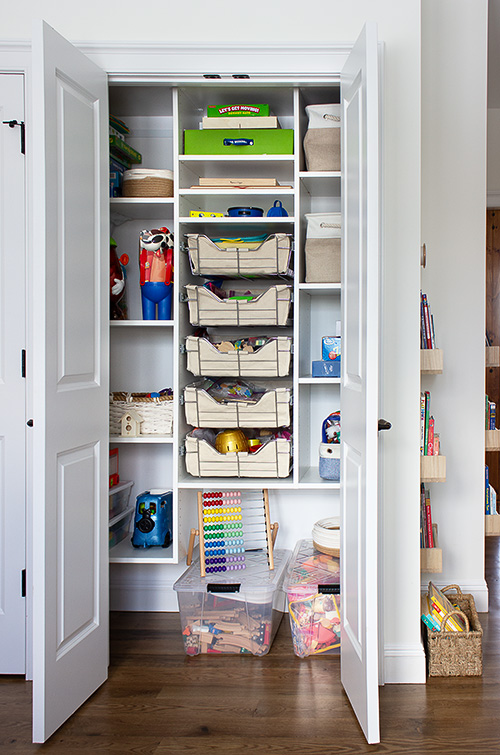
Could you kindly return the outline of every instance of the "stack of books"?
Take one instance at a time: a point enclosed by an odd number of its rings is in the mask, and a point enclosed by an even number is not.
[[[420,305],[421,309],[421,349],[431,349],[436,348],[435,343],[434,320],[427,298],[427,295],[421,292],[421,301]]]
[[[421,483],[421,498],[420,521],[420,548],[434,548],[435,546],[432,519],[430,496],[430,491],[424,487],[424,483]]]
[[[427,456],[440,455],[440,434],[435,432],[435,423],[434,418],[430,413],[430,391],[421,392],[420,419],[420,455]]]
[[[492,430],[496,429],[496,402],[490,401],[488,395],[485,395],[485,430]]]
[[[121,196],[121,190],[123,177],[123,173],[130,168],[133,163],[142,163],[142,155],[130,146],[126,140],[130,132],[126,124],[117,117],[110,114],[109,119],[110,172],[110,197]]]
[[[485,465],[485,515],[492,515],[497,514],[497,496],[495,488],[489,483],[489,469],[488,465]]]
[[[428,591],[427,595],[423,597],[423,605],[422,620],[432,631],[438,631],[441,629],[443,620],[448,613],[457,610],[458,607],[453,605],[444,593],[431,582],[429,582]],[[448,618],[444,627],[444,631],[461,632],[466,631],[466,624],[462,617],[457,615]]]

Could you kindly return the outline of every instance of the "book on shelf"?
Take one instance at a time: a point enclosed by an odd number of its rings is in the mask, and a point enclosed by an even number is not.
[[[127,159],[128,160],[133,163],[142,163],[142,155],[133,148],[121,138],[115,135],[110,135],[109,138],[110,151],[111,155]]]
[[[431,582],[429,582],[427,598],[431,615],[439,622],[441,626],[444,619],[447,614],[457,609],[443,592]],[[445,631],[461,632],[466,630],[466,623],[460,615],[455,615],[448,618],[444,627]]]
[[[420,455],[427,456],[439,455],[439,451],[440,439],[439,434],[435,430],[435,421],[433,415],[430,414],[430,391],[422,391],[420,398]]]
[[[432,517],[430,497],[430,491],[424,487],[424,483],[421,483],[421,500],[420,523],[420,548],[433,548],[435,547],[432,523]]]
[[[496,429],[496,402],[489,400],[487,393],[485,396],[485,430],[492,430]]]
[[[420,299],[421,315],[421,349],[432,349],[436,348],[435,341],[434,320],[429,303],[428,302],[427,295],[421,291]]]

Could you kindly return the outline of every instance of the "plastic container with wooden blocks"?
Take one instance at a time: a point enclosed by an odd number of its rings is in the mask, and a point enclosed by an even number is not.
[[[291,551],[274,550],[274,569],[270,571],[266,552],[245,552],[244,569],[237,571],[228,571],[200,577],[200,562],[196,559],[173,586],[178,598],[182,635],[187,655],[210,654],[236,654],[260,656],[268,653],[285,610],[285,596],[282,589],[282,584]]]

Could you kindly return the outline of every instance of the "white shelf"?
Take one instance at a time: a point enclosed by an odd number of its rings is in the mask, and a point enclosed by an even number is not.
[[[299,283],[299,290],[313,296],[316,295],[321,295],[325,293],[341,292],[341,283]]]
[[[179,217],[179,223],[206,224],[235,224],[241,226],[242,224],[249,225],[255,224],[276,225],[294,224],[294,216],[282,217],[269,217],[265,216],[257,217],[225,217]]]
[[[165,435],[151,435],[149,436],[128,437],[116,436],[109,436],[109,440],[110,444],[128,444],[132,443],[137,444],[173,444],[173,437]]]
[[[342,378],[330,377],[316,377],[309,376],[305,377],[299,377],[298,381],[300,385],[301,384],[318,385],[323,385],[340,384]]]
[[[324,479],[319,476],[319,467],[312,467],[303,472],[299,480],[299,485],[304,487],[313,488],[340,490],[340,483]]]
[[[126,327],[144,327],[151,328],[166,327],[171,328],[174,324],[174,320],[110,320],[110,327],[117,327],[121,328]]]
[[[158,564],[173,563],[177,563],[173,556],[173,545],[163,548],[159,546],[154,546],[150,548],[134,548],[130,542],[131,536],[131,532],[127,537],[115,546],[109,552],[109,563]]]
[[[289,488],[293,486],[293,478],[291,474],[288,478],[233,478],[227,477],[197,478],[185,475],[180,476],[178,486],[185,489],[209,489],[222,490],[245,489],[266,489]]]
[[[151,219],[159,217],[167,210],[170,218],[172,216],[174,197],[142,198],[111,197],[110,200],[110,213],[116,212],[131,219]]]
[[[239,155],[240,154],[222,155],[216,155],[212,154],[206,155],[179,155],[179,162],[194,162],[199,161],[204,163],[209,162],[253,163],[258,161],[263,162],[294,162],[294,154],[279,155],[265,154]]]
[[[239,189],[234,187],[230,188],[215,188],[201,187],[198,189],[179,189],[179,196],[187,195],[194,196],[201,196],[205,195],[212,196],[224,195],[237,196],[263,195],[272,196],[276,194],[283,195],[294,195],[294,189],[282,188],[278,186],[276,187],[263,188],[255,187],[250,187],[243,189]]]

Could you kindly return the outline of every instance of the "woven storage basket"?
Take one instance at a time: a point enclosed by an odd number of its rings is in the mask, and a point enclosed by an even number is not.
[[[124,414],[131,409],[135,410],[142,418],[140,435],[171,435],[173,426],[173,401],[171,395],[161,395],[157,397],[151,397],[146,393],[130,393],[118,392],[110,394],[110,408],[109,412],[110,422],[110,436],[121,436],[121,420]]]
[[[122,196],[131,198],[136,197],[173,197],[173,171],[163,170],[132,169],[124,172],[122,186]]]
[[[441,590],[444,592],[453,588],[457,591],[446,596],[461,609],[457,612],[465,617],[468,630],[463,632],[447,631],[434,631],[425,626],[428,672],[428,676],[482,676],[482,636],[483,632],[476,610],[473,595],[462,593],[458,585],[451,585]],[[446,616],[442,623],[443,627],[446,622]]]

